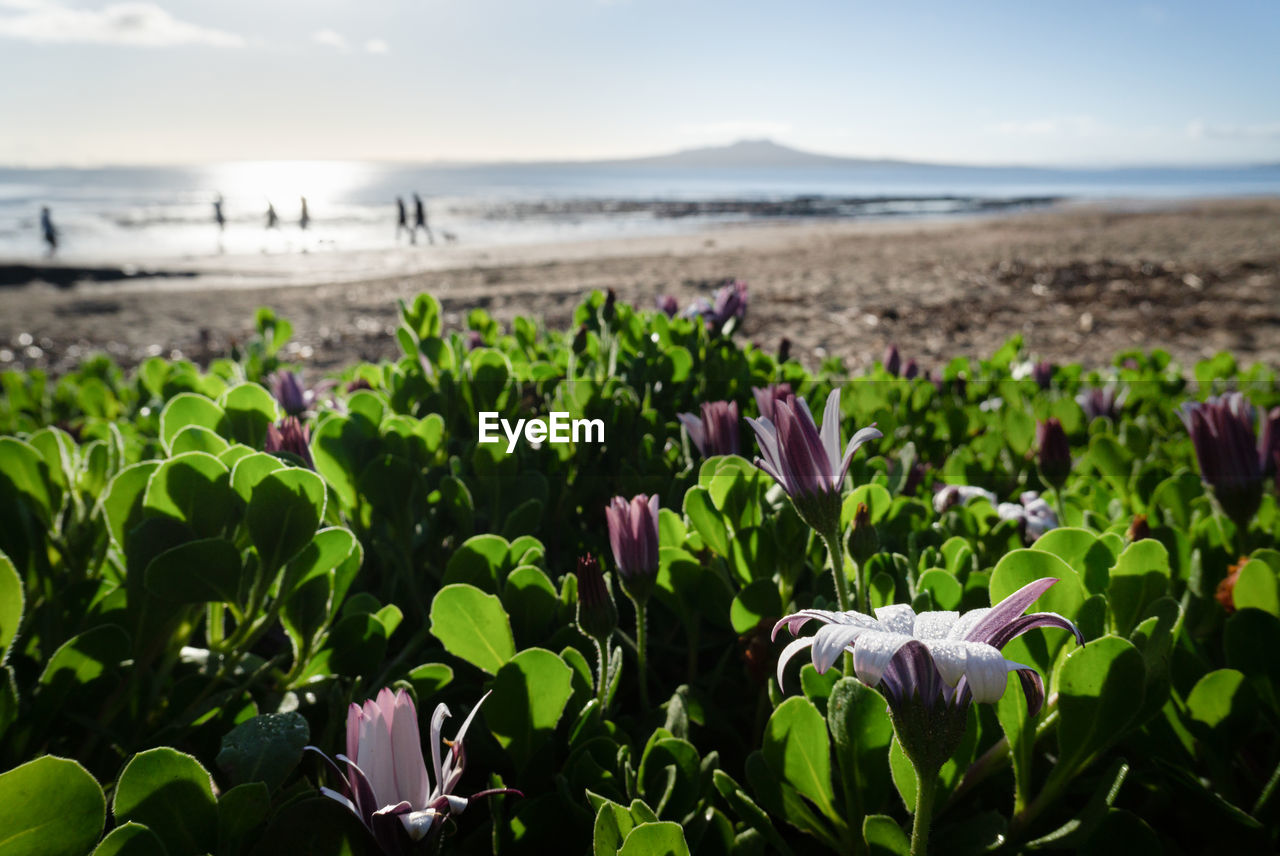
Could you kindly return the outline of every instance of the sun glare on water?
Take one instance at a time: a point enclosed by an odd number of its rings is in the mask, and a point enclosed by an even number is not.
[[[305,196],[312,204],[323,204],[343,198],[349,191],[365,180],[368,172],[367,164],[341,161],[254,161],[221,164],[211,168],[210,184],[229,199],[248,199],[257,198],[279,203]]]

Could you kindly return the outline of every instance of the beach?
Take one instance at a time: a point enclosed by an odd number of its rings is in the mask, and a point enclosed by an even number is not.
[[[1022,333],[1029,353],[1044,359],[1104,365],[1121,350],[1163,348],[1185,365],[1227,349],[1241,361],[1280,365],[1280,197],[1138,204],[1067,203],[1036,211],[937,219],[756,221],[674,234],[493,247],[425,246],[343,252],[285,253],[167,260],[151,275],[57,287],[41,283],[0,288],[0,369],[23,367],[65,372],[90,353],[103,350],[127,367],[152,355],[208,361],[251,335],[255,307],[269,306],[294,323],[294,337],[285,356],[319,375],[359,360],[395,359],[396,300],[429,291],[442,301],[447,329],[462,329],[469,309],[481,306],[504,324],[516,315],[534,316],[552,328],[566,328],[577,303],[591,290],[613,288],[621,300],[648,310],[657,295],[674,294],[683,306],[733,277],[749,282],[750,308],[741,336],[773,351],[788,337],[794,357],[811,368],[834,354],[852,369],[869,365],[892,342],[923,368],[937,367],[958,355],[987,355],[1012,335]]]

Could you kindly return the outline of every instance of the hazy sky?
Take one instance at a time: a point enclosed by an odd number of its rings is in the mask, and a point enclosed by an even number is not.
[[[1280,161],[1280,1],[1206,2],[1045,2],[656,0],[169,0],[161,2],[104,2],[100,0],[0,0],[0,164],[182,163],[229,159],[528,159],[626,156],[759,137],[826,153],[980,163],[1090,164]]]

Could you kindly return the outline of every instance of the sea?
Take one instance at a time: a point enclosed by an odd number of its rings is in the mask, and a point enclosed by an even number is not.
[[[0,263],[43,263],[49,258],[40,227],[41,208],[48,207],[58,236],[57,262],[132,265],[237,254],[275,254],[336,252],[412,245],[485,247],[669,234],[749,221],[829,217],[870,219],[968,217],[1043,206],[1066,200],[1112,200],[1129,204],[1161,204],[1175,199],[1280,195],[1280,165],[1233,168],[1158,168],[1094,170],[953,167],[895,163],[774,167],[701,167],[646,164],[640,162],[473,165],[295,161],[230,163],[194,167],[0,168]],[[410,226],[414,218],[414,193],[422,198],[430,231],[408,232],[397,227],[397,196],[405,202]],[[225,227],[215,225],[214,201],[221,197]],[[278,216],[277,228],[266,228],[268,204]],[[310,217],[305,230],[300,222],[303,197]]]

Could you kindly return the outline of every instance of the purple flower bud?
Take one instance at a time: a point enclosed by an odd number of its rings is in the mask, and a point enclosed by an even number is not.
[[[675,316],[679,310],[679,305],[676,297],[671,295],[660,295],[655,299],[655,303],[659,311],[660,311],[670,318]]]
[[[297,457],[310,469],[316,469],[309,449],[310,437],[308,428],[294,416],[288,416],[277,425],[273,424],[268,425],[264,447],[264,451],[269,453],[280,452],[288,453]]]
[[[1240,392],[1233,392],[1218,396],[1212,396],[1202,403],[1185,403],[1179,413],[1191,437],[1198,461],[1203,482],[1210,487],[1224,513],[1243,530],[1251,521],[1261,502],[1262,484],[1267,467],[1268,449],[1260,447],[1255,441],[1253,408]],[[1272,436],[1265,436],[1266,444],[1273,444]]]
[[[269,379],[270,385],[274,396],[285,414],[291,416],[299,416],[305,413],[311,406],[314,401],[314,394],[303,385],[300,376],[296,373],[284,370],[280,370],[272,374]]]
[[[639,493],[629,501],[616,495],[605,509],[612,551],[624,588],[633,599],[645,601],[650,593],[659,568],[659,499],[657,495],[647,496]]]
[[[741,280],[733,280],[715,292],[711,309],[705,316],[708,329],[713,335],[730,334],[740,326],[747,312],[748,298],[747,284]]]
[[[714,401],[702,403],[700,407],[701,417],[688,413],[678,414],[677,418],[685,428],[691,441],[703,457],[738,454],[739,450],[739,409],[737,402]]]
[[[1053,416],[1037,424],[1036,434],[1040,474],[1047,484],[1055,489],[1059,489],[1065,482],[1071,470],[1072,463],[1069,443],[1060,421]]]
[[[467,330],[465,338],[467,351],[472,351],[485,345],[483,336],[479,331],[473,330]]]
[[[1093,387],[1083,391],[1076,395],[1075,400],[1084,412],[1087,420],[1091,422],[1099,418],[1106,418],[1116,421],[1127,396],[1127,389],[1117,393],[1117,388],[1113,382],[1101,388]]]
[[[578,558],[577,563],[578,598],[577,613],[577,624],[582,633],[593,639],[606,640],[611,636],[618,624],[618,613],[598,560],[594,555],[589,554]]]
[[[615,316],[616,310],[617,292],[611,287],[607,289],[605,301],[602,310],[602,316],[605,322],[611,322]]]
[[[908,360],[903,369],[903,378],[910,380],[915,379],[919,374],[919,367],[917,361],[913,358]]]
[[[348,383],[345,388],[345,391],[350,394],[360,390],[373,390],[372,384],[367,379],[360,377]]]
[[[778,422],[775,409],[777,402],[783,401],[795,408],[796,397],[789,383],[781,383],[762,388],[753,387],[752,391],[761,418],[767,419],[775,424]]]
[[[790,339],[784,336],[780,342],[776,361],[780,364],[788,362],[791,358],[792,343]]]
[[[860,564],[867,562],[879,549],[879,542],[878,535],[872,521],[868,506],[860,501],[856,506],[849,543],[850,555]]]
[[[895,377],[899,376],[901,368],[901,359],[899,351],[896,345],[891,343],[886,348],[883,360],[883,366],[886,372]]]
[[[1041,390],[1046,390],[1050,387],[1054,370],[1052,363],[1047,360],[1042,360],[1033,365],[1031,371],[1031,375]]]

